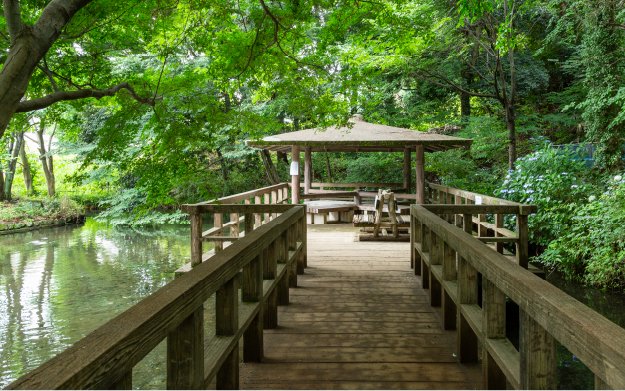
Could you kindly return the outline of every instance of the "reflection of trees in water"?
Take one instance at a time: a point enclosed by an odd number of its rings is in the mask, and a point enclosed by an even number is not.
[[[24,335],[22,312],[23,312],[21,296],[23,285],[23,279],[25,266],[27,261],[27,257],[26,253],[20,253],[18,258],[17,271],[13,271],[13,265],[11,261],[12,252],[7,252],[3,254],[2,267],[2,275],[5,280],[6,308],[5,312],[6,326],[4,333],[2,347],[2,363],[4,368],[10,367],[14,370],[22,371],[27,364],[26,353],[24,347],[25,333]]]
[[[7,303],[2,315],[2,323],[6,323],[6,332],[0,328],[0,361],[2,368],[0,387],[54,355],[119,313],[173,279],[173,271],[189,259],[188,227],[175,227],[158,230],[116,229],[100,224],[89,224],[74,229],[56,228],[26,233],[0,239],[0,286],[0,296],[6,291]]]

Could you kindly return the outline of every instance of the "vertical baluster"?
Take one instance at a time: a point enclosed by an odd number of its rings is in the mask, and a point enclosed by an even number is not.
[[[222,287],[217,290],[216,297],[216,305],[215,309],[216,313],[216,335],[221,336],[230,336],[235,334],[238,330],[238,299],[237,278],[235,277],[225,283]],[[217,389],[239,389],[239,350],[237,342],[216,374],[216,385]]]
[[[201,306],[196,310],[179,325],[167,335],[167,389],[201,389],[204,384],[204,334],[203,319],[204,315],[203,306]]]
[[[461,308],[463,304],[477,304],[478,293],[477,290],[477,271],[470,265],[468,261],[461,257],[458,258],[458,299],[459,305],[457,311],[457,351],[460,362],[475,362],[478,360],[477,353],[477,337],[462,314]],[[463,214],[463,227],[466,233],[472,234],[472,214]]]
[[[437,280],[432,270],[434,265],[441,265],[444,251],[443,246],[444,244],[441,238],[432,231],[430,231],[430,268],[429,272],[430,300],[430,305],[434,307],[439,307],[441,304],[441,282]]]
[[[556,346],[555,339],[541,326],[524,311],[520,309],[520,331],[519,342],[521,386],[522,389],[557,389],[557,367]]]
[[[496,214],[495,217],[495,236],[498,237],[504,236],[502,234],[498,232],[498,228],[500,228],[504,227],[504,214]],[[504,248],[504,244],[502,243],[496,243],[496,251],[502,254],[503,254]]]
[[[243,268],[242,279],[242,300],[245,302],[262,302],[263,290],[263,274],[262,265],[263,261],[261,252],[258,256],[253,259],[247,266]],[[243,360],[246,362],[260,362],[263,357],[263,312],[261,308],[244,333],[243,352]],[[253,221],[250,221],[253,226]]]
[[[266,301],[264,317],[264,327],[268,329],[277,327],[277,307],[278,303],[277,290],[273,288]],[[264,265],[263,278],[266,280],[272,280],[276,278],[277,265],[276,254],[276,243],[274,240],[268,247],[266,251],[266,255],[264,258]]]
[[[202,262],[202,216],[196,208],[190,215],[191,235],[191,266],[194,267],[198,265]]]
[[[132,380],[132,369],[131,369],[123,375],[115,382],[110,386],[111,391],[112,390],[131,390],[133,389]]]
[[[528,243],[529,236],[528,227],[528,215],[521,209],[520,213],[517,216],[517,225],[518,241],[516,245],[516,256],[518,264],[522,267],[528,269],[528,260],[529,256]]]
[[[455,217],[455,225],[458,227],[462,227],[462,218],[461,214],[456,214]],[[460,205],[463,203],[463,199],[461,196],[457,195],[455,197],[455,203],[456,205]]]
[[[301,234],[301,223],[299,219],[295,224],[292,225],[288,231],[287,237],[288,251],[297,251],[297,241]],[[297,288],[297,282],[298,268],[301,263],[301,253],[297,253],[294,259],[288,259],[289,264],[286,266],[290,269],[289,280],[289,287]]]
[[[483,277],[482,282],[483,295],[482,296],[482,326],[484,338],[497,339],[501,339],[506,338],[505,331],[505,295],[489,280]],[[483,375],[483,386],[487,389],[506,389],[506,377],[494,360],[487,349],[483,349],[482,365]]]
[[[263,204],[269,205],[271,203],[270,194],[271,193],[265,193],[263,196]],[[271,217],[271,216],[269,213],[265,213],[264,216],[264,223],[268,223],[270,221]]]
[[[223,228],[223,216],[222,213],[215,213],[214,216],[214,227],[218,227],[222,229],[216,232],[217,235],[224,235]],[[219,252],[219,251],[223,250],[223,242],[217,240],[214,244],[215,252]]]
[[[230,224],[231,222],[230,229],[230,236],[233,237],[239,237],[239,214],[237,213],[230,213]]]
[[[286,236],[288,231],[284,231],[276,240],[276,252],[277,258],[276,263],[284,264],[285,270],[283,276],[279,280],[276,288],[278,297],[278,305],[289,305],[289,276],[290,272],[287,261],[288,253],[288,240]]]
[[[255,213],[255,227],[259,227],[262,223],[262,215],[261,213],[257,213],[256,215]],[[257,205],[262,204],[260,195],[259,197],[257,194],[254,198],[254,204]]]
[[[456,306],[452,299],[449,295],[447,291],[443,288],[442,315],[443,328],[446,330],[452,330],[456,328]],[[456,260],[456,252],[446,243],[444,243],[443,254],[443,269],[442,273],[443,281],[452,281],[457,279]]]
[[[272,204],[276,204],[278,203],[277,196],[277,190],[272,190],[271,193],[271,199],[270,203]],[[277,213],[272,213],[271,215],[271,219],[275,219],[277,217]]]
[[[421,240],[422,252],[425,256],[429,257],[431,263],[431,258],[429,242],[430,238],[429,229],[424,223],[421,227]],[[421,273],[422,289],[429,289],[429,267],[425,260],[422,260],[421,265]]]
[[[304,211],[300,220],[300,234],[299,239],[302,243],[301,257],[301,261],[298,261],[298,274],[304,274],[304,270],[307,266],[307,230],[306,215]],[[299,266],[301,262],[301,267]]]

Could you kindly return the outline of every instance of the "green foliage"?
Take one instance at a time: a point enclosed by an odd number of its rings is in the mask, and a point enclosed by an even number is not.
[[[375,182],[388,183],[393,182],[398,183],[402,183],[402,170],[403,154],[393,153],[370,153],[364,154],[360,153],[355,159],[347,161],[346,170],[345,182]]]
[[[552,242],[544,253],[539,258],[542,262],[561,271],[569,278],[581,279],[586,283],[597,287],[623,290],[625,286],[625,223],[625,182],[621,174],[607,180],[607,190],[598,196],[592,195],[588,198],[588,202],[573,210],[568,229]]]
[[[547,143],[543,148],[518,160],[515,170],[509,172],[497,193],[500,197],[514,201],[538,206],[538,213],[529,216],[530,241],[545,246],[554,240],[566,234],[572,223],[574,213],[586,200],[589,195],[596,191],[590,179],[590,169],[573,148],[556,149]]]
[[[41,201],[35,200],[22,200],[14,204],[5,203],[0,206],[0,222],[7,224],[13,223],[26,224],[31,224],[37,221],[48,221],[72,219],[84,214],[84,209],[76,202],[68,197],[63,197],[59,198],[47,198]]]

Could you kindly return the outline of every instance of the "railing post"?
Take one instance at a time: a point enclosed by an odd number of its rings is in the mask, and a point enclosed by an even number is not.
[[[422,225],[420,221],[415,217],[413,217],[414,225],[411,229],[412,230],[414,229],[413,237],[413,241],[415,244],[418,243],[423,247],[422,234]],[[413,245],[412,252],[414,259],[414,274],[420,276],[422,271],[422,259],[421,255]]]
[[[242,279],[242,298],[243,302],[262,302],[263,294],[262,252],[258,256],[251,261],[247,266],[243,268]],[[243,352],[243,358],[244,362],[258,362],[262,361],[264,348],[263,341],[263,312],[261,308],[256,315],[247,329],[244,333]]]
[[[114,383],[110,386],[111,391],[112,390],[131,390],[133,389],[132,380],[132,369],[131,369],[127,372],[120,378]]]
[[[542,327],[524,311],[520,309],[520,333],[519,340],[521,389],[557,389],[557,363],[555,339]]]
[[[421,240],[422,252],[425,256],[426,251],[431,263],[431,257],[430,246],[429,239],[430,241],[429,229],[424,223],[421,227]],[[429,289],[429,267],[424,260],[421,263],[421,271],[422,289]]]
[[[222,229],[218,231],[218,234],[223,235],[224,235],[223,230],[223,216],[222,213],[214,213],[214,227],[218,227]],[[219,251],[223,250],[223,242],[219,241],[215,241],[214,246],[215,252],[219,252]]]
[[[307,263],[307,230],[306,215],[304,211],[300,220],[299,240],[302,242],[302,248],[300,253],[300,257],[298,260],[298,274],[304,274],[304,269],[308,266]]]
[[[496,214],[495,217],[495,237],[497,237],[504,236],[498,232],[497,229],[499,228],[503,228],[504,226],[504,219],[505,215],[503,214]],[[503,243],[496,243],[496,251],[502,254],[503,254],[504,248],[504,247]]]
[[[255,213],[255,227],[258,227],[262,225],[262,215],[261,213],[257,213],[256,215]],[[261,199],[262,198],[258,195],[257,194],[254,198],[254,204],[257,205],[262,204]]]
[[[194,209],[190,215],[191,235],[191,266],[194,267],[198,265],[202,262],[202,216],[198,209]]]
[[[278,204],[277,193],[278,195],[277,190],[272,190],[271,193],[271,204]],[[272,212],[271,217],[272,220],[276,218],[277,217],[277,213],[273,213]]]
[[[276,328],[278,323],[277,318],[277,308],[278,302],[277,289],[273,289],[273,290],[266,299],[264,317],[264,328],[269,329]],[[277,271],[276,248],[276,241],[273,241],[268,247],[264,256],[264,265],[263,276],[264,280],[272,280],[276,278]]]
[[[263,196],[263,204],[269,205],[271,202],[270,193],[265,193]],[[271,216],[269,213],[265,213],[264,216],[264,222],[265,224],[269,222],[271,220]]]
[[[432,270],[434,265],[441,265],[444,251],[444,244],[441,238],[434,232],[430,230],[430,266],[429,270],[430,302],[430,306],[437,307],[441,306],[441,282],[437,280]]]
[[[297,287],[298,266],[300,263],[301,254],[298,254],[295,259],[291,260],[289,255],[289,251],[293,251],[297,250],[297,240],[300,235],[301,225],[299,218],[287,231],[287,267],[289,270],[289,287]]]
[[[524,213],[521,209],[520,212],[517,216],[517,223],[518,241],[516,245],[516,256],[518,264],[522,267],[528,269],[528,264],[529,253],[528,246],[529,235],[528,228],[528,215]]]
[[[175,329],[168,334],[167,341],[167,389],[199,389],[203,388],[204,382],[204,334],[203,319],[204,315],[203,306],[200,306]]]
[[[237,213],[230,213],[230,224],[231,222],[230,229],[230,236],[235,237],[239,237],[240,230],[239,227],[239,214]]]
[[[461,309],[463,304],[477,304],[478,293],[477,292],[477,271],[470,265],[468,261],[461,257],[458,258],[458,297],[459,305],[457,311],[457,345],[458,357],[460,362],[475,362],[478,360],[477,353],[477,346],[478,344],[477,337],[463,315]],[[470,234],[472,233],[472,214],[463,214],[464,231]]]
[[[489,280],[483,277],[482,282],[483,293],[482,298],[482,328],[484,335],[484,339],[501,339],[506,338],[505,331],[505,295]],[[483,387],[486,389],[506,389],[506,377],[494,360],[487,349],[483,349],[482,365],[483,373]]]
[[[283,276],[279,280],[276,288],[278,292],[278,305],[289,305],[289,281],[290,269],[288,263],[288,248],[287,231],[284,231],[276,240],[276,245],[277,249],[276,254],[277,258],[276,262],[279,263],[284,264],[285,270]]]
[[[443,256],[443,262],[442,275],[443,281],[452,281],[457,279],[456,260],[456,252],[446,243],[444,243]],[[456,327],[456,306],[452,299],[449,295],[447,291],[443,289],[442,311],[443,317],[442,315],[443,328],[446,330],[454,330]]]
[[[225,283],[222,287],[217,290],[216,297],[216,335],[221,336],[230,336],[235,334],[238,330],[238,299],[237,278],[235,277]],[[216,376],[216,389],[239,389],[239,353],[238,342],[235,346],[219,369]]]
[[[252,232],[254,229],[254,214],[252,213],[247,213],[245,214],[244,215],[244,226],[245,236],[249,236]]]

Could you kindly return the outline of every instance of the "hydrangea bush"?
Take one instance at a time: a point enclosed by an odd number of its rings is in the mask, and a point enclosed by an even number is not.
[[[569,278],[580,278],[587,284],[605,288],[625,290],[625,181],[622,174],[614,176],[607,180],[606,190],[598,196],[592,195],[588,197],[586,204],[577,209],[571,220],[571,225],[562,236],[550,243],[548,248],[538,259],[545,264],[558,268]]]
[[[573,216],[580,205],[586,201],[589,195],[594,193],[595,189],[589,180],[590,170],[577,153],[571,149],[558,149],[546,144],[543,148],[518,160],[514,170],[509,171],[502,185],[495,193],[499,196],[509,200],[538,206],[538,213],[529,216],[528,222],[530,231],[530,239],[533,243],[544,246],[565,234],[569,229]]]

